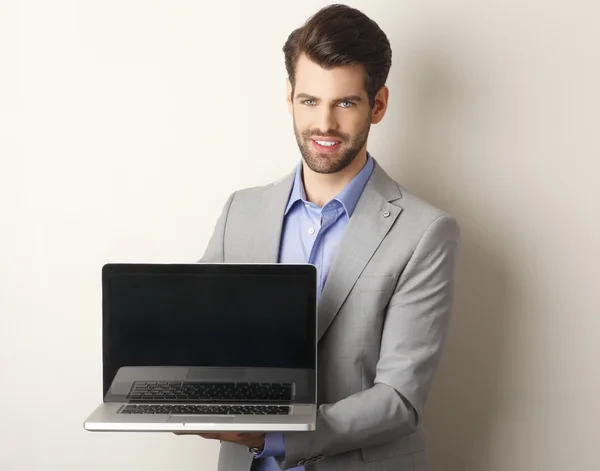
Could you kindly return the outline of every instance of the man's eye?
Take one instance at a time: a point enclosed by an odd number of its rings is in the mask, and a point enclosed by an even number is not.
[[[339,104],[344,108],[349,108],[355,105],[354,104],[354,103],[348,101],[339,102],[341,103]]]
[[[311,106],[315,104],[315,101],[313,100],[307,99],[309,100],[305,100],[302,102],[303,104]]]

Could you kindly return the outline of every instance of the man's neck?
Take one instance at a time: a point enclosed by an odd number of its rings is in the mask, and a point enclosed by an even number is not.
[[[367,152],[364,148],[355,159],[345,168],[338,172],[330,174],[323,174],[315,172],[309,169],[303,160],[303,182],[307,200],[321,207],[322,207],[343,190],[362,169],[367,161]]]

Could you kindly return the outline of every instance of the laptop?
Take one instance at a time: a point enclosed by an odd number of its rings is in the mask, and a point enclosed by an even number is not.
[[[102,266],[102,403],[84,420],[84,429],[91,431],[222,432],[310,431],[315,429],[316,416],[317,358],[317,278],[315,265],[309,264],[166,264],[110,263]]]

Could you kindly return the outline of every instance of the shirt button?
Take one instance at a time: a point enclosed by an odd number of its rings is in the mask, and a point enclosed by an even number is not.
[[[390,216],[390,212],[389,211],[385,211],[382,213],[385,218],[386,216],[386,218]]]
[[[315,229],[311,227],[311,228],[308,229],[309,234],[313,234],[315,233]]]

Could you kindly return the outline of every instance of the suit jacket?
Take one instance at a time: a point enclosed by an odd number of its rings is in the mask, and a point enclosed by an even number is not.
[[[449,215],[411,194],[399,185],[375,162],[375,167],[351,218],[338,248],[318,305],[318,411],[316,431],[284,433],[286,455],[276,458],[282,470],[301,465],[316,471],[420,471],[429,469],[422,423],[423,410],[440,360],[452,309],[460,232],[456,221]],[[284,211],[294,180],[293,172],[277,183],[237,191],[228,198],[200,262],[277,263]],[[249,471],[254,457],[241,445],[223,442],[219,454],[219,471]]]

